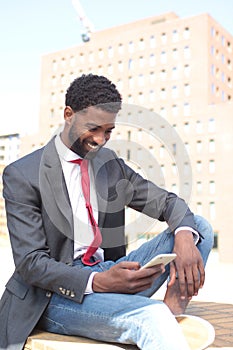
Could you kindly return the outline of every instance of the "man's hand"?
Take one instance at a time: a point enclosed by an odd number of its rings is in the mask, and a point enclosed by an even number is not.
[[[177,254],[177,259],[176,257],[175,262],[170,264],[170,281],[168,286],[172,286],[175,282],[177,276],[178,277],[181,299],[190,299],[198,294],[199,289],[203,286],[205,278],[205,274],[203,261],[200,253],[194,243],[193,238],[192,232],[188,231],[181,231],[176,234],[173,252]]]
[[[165,270],[164,265],[162,264],[158,265],[148,268],[140,270],[140,264],[137,262],[133,262],[125,261],[115,265],[106,271],[95,274],[93,281],[92,288],[94,292],[106,292],[119,293],[134,294],[142,291],[147,289],[151,287],[155,279],[159,277]]]

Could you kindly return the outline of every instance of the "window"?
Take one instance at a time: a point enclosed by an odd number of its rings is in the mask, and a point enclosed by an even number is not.
[[[133,87],[134,83],[134,78],[131,76],[129,76],[128,80],[130,88],[131,87]]]
[[[203,131],[203,127],[201,121],[198,120],[196,123],[196,132],[198,133],[202,133]]]
[[[178,191],[177,184],[172,184],[172,188],[171,189],[173,193],[178,194]]]
[[[113,68],[112,64],[109,64],[108,67],[108,74],[112,74],[113,72]]]
[[[131,70],[134,68],[134,61],[130,58],[128,62],[128,69]]]
[[[213,118],[209,119],[208,130],[210,132],[214,132],[215,130],[215,120],[216,119]]]
[[[166,33],[162,33],[161,36],[161,40],[162,44],[166,44],[167,42],[167,37]]]
[[[138,84],[139,86],[143,86],[144,84],[144,78],[143,74],[140,74],[138,77]]]
[[[185,146],[187,153],[190,153],[190,146],[188,142],[185,142]]]
[[[197,141],[196,145],[197,149],[197,152],[200,152],[198,153],[202,152],[202,141],[198,140],[200,141]]]
[[[185,77],[189,77],[190,75],[190,66],[189,65],[185,65],[184,68],[184,73]]]
[[[108,56],[109,58],[113,57],[114,51],[112,46],[109,46],[108,49]]]
[[[179,38],[177,30],[173,30],[172,35],[172,40],[173,42],[177,42]]]
[[[65,67],[66,65],[66,59],[64,57],[61,59],[61,63],[62,67]]]
[[[123,44],[120,43],[118,46],[118,52],[121,56],[124,52],[124,48]]]
[[[178,51],[175,47],[172,52],[172,56],[174,59],[178,59]]]
[[[209,171],[210,173],[214,173],[215,171],[215,161],[214,160],[210,160],[209,163]]]
[[[213,27],[211,27],[211,36],[214,37],[215,35],[215,28]]]
[[[177,167],[175,163],[173,163],[172,166],[172,171],[173,175],[177,175]]]
[[[75,64],[75,58],[76,57],[72,56],[70,58],[70,66],[72,66],[72,68]]]
[[[155,80],[155,73],[154,72],[150,72],[150,82],[154,82]]]
[[[57,62],[58,61],[54,60],[53,59],[52,66],[53,71],[56,71],[57,69]]]
[[[144,65],[144,57],[140,56],[142,57],[139,57],[139,63],[140,67],[143,67]]]
[[[221,56],[221,61],[223,65],[225,61],[225,57],[223,53]]]
[[[151,54],[149,60],[150,66],[154,66],[156,61],[155,60],[155,55],[153,54]]]
[[[162,51],[161,54],[160,59],[161,63],[166,63],[167,61],[167,55],[165,51]]]
[[[172,89],[172,96],[173,98],[177,98],[178,96],[178,90],[177,86],[173,86]]]
[[[184,58],[189,59],[191,55],[190,51],[190,47],[189,46],[185,46],[184,49]]]
[[[190,96],[190,85],[189,84],[185,84],[184,87],[184,93],[186,96]]]
[[[160,110],[160,114],[164,119],[166,117],[167,113],[166,109],[163,107],[161,107]]]
[[[209,139],[209,151],[210,153],[214,153],[215,151],[215,140],[211,139],[210,141]]]
[[[84,54],[82,53],[80,53],[80,57],[79,55],[80,61],[82,63],[84,63]]]
[[[189,103],[185,103],[184,106],[184,116],[190,116],[190,104]]]
[[[150,47],[153,48],[157,45],[156,44],[155,36],[152,35],[150,38]]]
[[[131,40],[129,43],[128,49],[130,53],[134,52],[134,44]]]
[[[118,70],[122,72],[123,70],[123,65],[122,61],[119,61],[118,64]]]
[[[166,97],[166,92],[165,88],[162,88],[160,91],[160,95],[161,99],[165,99]]]
[[[164,69],[160,71],[160,78],[164,80],[165,79],[166,79],[167,74],[165,69]]]
[[[184,130],[187,134],[188,133],[190,129],[190,125],[189,122],[185,122],[184,125]]]
[[[177,67],[173,67],[172,70],[172,79],[177,79],[178,77],[178,71]]]
[[[215,194],[215,181],[210,181],[209,184],[209,190],[210,194]]]
[[[159,150],[159,154],[160,158],[163,158],[164,156],[164,145],[161,145]]]
[[[52,85],[55,86],[57,82],[57,80],[56,76],[53,76],[52,79]]]
[[[200,181],[198,181],[196,185],[197,191],[197,193],[200,193],[198,194],[202,193],[202,182]]]
[[[210,219],[214,220],[216,216],[216,211],[215,204],[214,202],[210,202],[209,205],[209,209]]]
[[[98,52],[98,55],[100,59],[103,59],[104,57],[104,51],[100,48]]]
[[[197,213],[198,215],[202,215],[202,204],[203,203],[199,202],[197,204]]]
[[[177,105],[173,105],[172,108],[172,112],[174,116],[177,116],[178,114],[178,109]]]
[[[149,93],[149,98],[152,103],[155,99],[155,91],[154,90],[150,90]]]
[[[89,62],[94,62],[94,56],[93,52],[90,52],[88,58],[89,58]]]
[[[144,50],[145,46],[145,44],[143,38],[141,38],[139,42],[139,48],[140,50]]]
[[[175,155],[176,155],[177,147],[176,143],[173,143],[172,146],[172,154]]]
[[[187,26],[184,30],[183,35],[184,39],[188,39],[190,36],[190,30]]]
[[[196,165],[197,171],[197,172],[201,172],[202,168],[202,162],[201,161],[197,161]]]
[[[224,103],[225,99],[225,92],[223,90],[221,93],[221,99]]]

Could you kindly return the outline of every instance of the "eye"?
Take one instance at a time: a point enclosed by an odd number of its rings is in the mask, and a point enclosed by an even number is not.
[[[87,130],[90,132],[94,132],[98,130],[98,127],[94,127]]]

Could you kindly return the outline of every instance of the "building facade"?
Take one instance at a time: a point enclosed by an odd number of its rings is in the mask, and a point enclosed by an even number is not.
[[[122,95],[124,104],[119,116],[119,121],[110,146],[137,170],[166,188],[181,195],[188,203],[195,213],[205,216],[213,226],[221,260],[225,262],[232,262],[233,236],[230,232],[233,222],[230,203],[233,187],[231,180],[232,164],[231,159],[233,148],[233,124],[232,120],[233,106],[233,37],[209,15],[205,14],[187,18],[179,18],[175,13],[168,13],[124,25],[93,33],[89,42],[43,56],[42,61],[40,125],[38,134],[22,140],[22,155],[43,145],[62,125],[65,93],[71,81],[83,74],[92,73],[106,76],[115,83]],[[132,247],[158,233],[161,228],[159,224],[155,224],[127,210],[127,226],[128,240]]]

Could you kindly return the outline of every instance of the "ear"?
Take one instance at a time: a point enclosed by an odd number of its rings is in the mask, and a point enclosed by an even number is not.
[[[71,120],[74,114],[74,113],[71,107],[70,106],[66,106],[64,110],[64,118],[66,122],[70,123]]]

